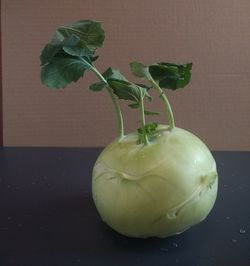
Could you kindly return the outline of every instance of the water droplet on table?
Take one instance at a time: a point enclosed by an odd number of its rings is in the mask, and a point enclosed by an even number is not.
[[[243,234],[247,232],[243,229],[241,229],[240,228],[239,233]]]
[[[237,240],[235,239],[231,239],[232,244],[233,243],[237,243]]]
[[[178,244],[174,242],[172,245],[175,247],[178,247]]]

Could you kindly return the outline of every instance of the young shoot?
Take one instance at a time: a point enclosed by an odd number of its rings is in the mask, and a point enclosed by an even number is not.
[[[50,88],[56,89],[63,88],[71,83],[77,81],[84,76],[86,70],[92,71],[100,81],[100,84],[89,87],[94,91],[99,91],[105,88],[109,94],[114,105],[117,118],[119,139],[123,138],[124,134],[123,117],[120,108],[111,88],[109,87],[106,76],[98,71],[93,62],[99,58],[95,54],[96,49],[102,47],[105,37],[105,33],[101,26],[100,22],[89,20],[82,20],[59,27],[55,32],[50,42],[46,44],[40,56],[41,64],[41,77],[42,83],[46,85]]]
[[[134,75],[138,77],[143,78],[148,81],[151,85],[159,94],[159,96],[163,101],[166,111],[170,129],[171,131],[175,126],[174,117],[171,106],[167,97],[163,90],[164,89],[169,89],[174,90],[185,87],[190,81],[191,77],[191,73],[192,63],[185,64],[179,65],[171,63],[159,63],[147,66],[141,63],[137,62],[131,62],[130,65],[131,70]]]
[[[139,142],[145,144],[143,145],[147,145],[149,144],[149,140],[147,132],[145,128],[146,124],[145,119],[145,113],[146,115],[153,114],[157,114],[156,112],[152,112],[145,110],[144,105],[144,100],[145,96],[149,101],[153,101],[151,97],[148,93],[147,88],[144,87],[137,84],[132,83],[128,81],[120,79],[109,79],[108,82],[110,86],[119,99],[128,100],[130,101],[129,107],[134,109],[135,108],[139,108],[141,116],[141,133],[142,137],[141,139],[139,134]]]

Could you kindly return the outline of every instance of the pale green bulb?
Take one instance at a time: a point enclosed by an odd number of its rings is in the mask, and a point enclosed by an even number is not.
[[[148,145],[138,144],[138,133],[129,134],[119,141],[114,141],[103,150],[96,162],[93,171],[92,188],[93,198],[98,211],[104,222],[118,232],[126,236],[143,238],[152,237],[165,237],[180,233],[203,220],[210,212],[216,200],[218,184],[218,179],[215,160],[206,145],[198,138],[188,131],[178,128],[168,131],[165,126],[159,126],[160,131],[155,139]]]

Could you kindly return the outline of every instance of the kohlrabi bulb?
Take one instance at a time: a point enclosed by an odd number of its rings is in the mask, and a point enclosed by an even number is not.
[[[215,160],[207,147],[199,138],[187,131],[176,127],[171,131],[167,131],[165,126],[159,126],[159,133],[149,145],[138,144],[138,133],[129,134],[119,141],[114,141],[104,149],[97,160],[93,170],[92,189],[94,201],[98,211],[104,222],[118,232],[126,236],[143,238],[152,237],[165,237],[180,233],[203,220],[210,212],[216,200],[218,183],[218,179]]]

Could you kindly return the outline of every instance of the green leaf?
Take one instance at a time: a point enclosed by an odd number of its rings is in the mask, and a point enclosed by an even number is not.
[[[108,79],[108,82],[110,86],[118,97],[119,98],[125,100],[130,100],[136,103],[140,103],[142,97],[141,88],[129,82],[123,80],[113,79]]]
[[[81,77],[83,77],[84,73],[88,66],[79,58],[63,55],[65,56],[59,56],[53,57],[53,58],[50,62],[42,67],[41,72],[41,77],[42,83],[46,85],[51,88],[63,88],[67,86],[69,84],[74,81],[75,83]]]
[[[151,102],[152,101],[152,97],[150,96],[148,92],[151,87],[144,85],[145,84],[136,83],[135,85],[141,88],[141,91],[142,89],[144,93],[144,97],[145,95],[147,99]]]
[[[62,55],[66,53],[73,56],[89,56],[93,54],[93,53],[85,44],[81,43],[80,39],[75,35],[71,35],[66,39],[62,42],[57,44],[52,44],[50,43],[46,45],[42,51],[41,56],[40,54],[41,65],[45,65],[45,64],[50,62],[54,56],[61,54]],[[64,51],[65,53],[62,52]]]
[[[120,80],[128,82],[128,80],[122,75],[120,71],[115,69],[109,68],[102,74],[104,78],[108,81],[109,79],[113,79]]]
[[[79,37],[80,41],[87,44],[87,45],[91,50],[95,50],[95,49],[103,46],[103,44],[105,37],[105,33],[101,26],[101,23],[97,21],[89,20],[82,20],[75,22],[59,27],[54,34],[53,39],[52,37],[51,43],[55,43],[56,44],[60,43],[66,39],[68,37],[73,34]]]
[[[145,131],[149,134],[155,133],[158,126],[158,123],[154,122],[152,122],[147,124],[146,124],[144,128]],[[140,133],[144,132],[143,131],[143,130],[144,129],[140,128],[136,130]]]
[[[137,62],[133,62],[129,64],[132,72],[135,76],[143,78],[149,81],[152,77],[155,81],[157,81],[160,87],[174,90],[185,87],[190,81],[191,77],[191,73],[192,63],[184,64],[164,63],[160,63],[148,66],[145,66],[144,64]]]
[[[96,92],[99,91],[101,91],[106,85],[106,83],[102,82],[98,82],[100,83],[95,83],[91,85],[90,85],[89,89]]]
[[[70,55],[75,56],[81,56],[79,57],[86,56],[91,56],[93,55],[93,51],[90,50],[88,46],[87,46],[85,42],[80,41],[75,45],[74,46],[68,45],[64,45],[63,48],[64,52]]]
[[[148,93],[146,88],[145,88],[129,82],[125,80],[109,78],[107,80],[110,86],[118,97],[119,98],[125,100],[130,100],[134,102],[139,104],[144,97],[148,97],[146,98],[151,101],[153,99],[152,98]]]
[[[152,100],[152,98],[149,94],[147,90],[148,89],[146,89],[143,87],[137,86],[140,87],[141,90],[143,90],[144,94],[143,98],[145,95],[147,99],[151,102]]]
[[[136,109],[140,107],[138,103],[131,103],[133,104],[129,104],[128,106],[133,109]]]
[[[99,57],[97,54],[96,56],[92,56],[91,59],[92,62],[96,61]]]
[[[146,110],[144,110],[144,114],[147,115],[158,115],[161,113],[158,112]],[[128,106],[133,109],[137,109],[141,106],[137,103],[131,103],[133,104],[129,104]]]
[[[192,63],[184,64],[180,65],[182,64],[166,63],[160,63],[149,66],[149,70],[150,74],[155,81],[158,81],[160,87],[169,89],[174,90],[185,87],[190,81],[191,77],[191,75]]]
[[[46,44],[43,50],[40,57],[41,65],[44,65],[52,60],[53,57],[57,55],[63,51],[68,54],[74,56],[81,56],[88,57],[91,63],[97,59],[98,57],[94,55],[96,49],[102,46],[105,36],[104,30],[102,28],[100,22],[93,21],[89,20],[82,20],[63,26],[59,27],[54,34],[52,39],[50,43]]]
[[[74,57],[72,58],[80,59],[81,60],[83,65],[84,65],[87,70],[89,70],[93,67],[92,64],[91,59],[88,57]]]
[[[144,133],[146,133],[148,137],[149,141],[151,141],[155,136],[155,135],[157,132],[158,123],[154,122],[153,122],[146,124],[143,129],[142,127],[138,129],[137,130],[139,138],[139,143],[143,143],[144,141]]]
[[[148,91],[149,90],[153,87],[152,86],[150,87],[144,84],[139,83],[135,83],[136,85],[144,88]]]
[[[127,80],[120,72],[120,71],[110,68],[108,68],[102,75],[108,83],[108,80],[114,79],[119,80],[127,81]],[[106,85],[107,84],[101,81],[102,82],[95,83],[90,86],[89,89],[93,91],[101,91]]]
[[[158,115],[161,113],[158,112],[146,110],[144,110],[144,114],[147,115]]]
[[[178,73],[178,69],[175,67],[167,67],[163,65],[157,64],[153,65],[150,65],[149,67],[149,71],[151,75],[154,80],[158,81],[166,77],[166,76],[170,76],[175,77]]]
[[[45,64],[50,62],[53,57],[61,50],[62,46],[57,45],[53,45],[49,43],[50,44],[46,44],[40,56],[41,65],[45,65]]]
[[[139,62],[131,62],[130,65],[131,70],[134,75],[138,77],[145,78],[147,79],[149,74],[148,71],[148,67],[143,64]]]
[[[40,58],[41,62],[41,65],[43,65],[50,62],[51,61],[53,57],[60,53],[62,53],[62,49],[65,47],[73,47],[79,45],[80,41],[80,40],[76,35],[72,35],[70,36],[60,43],[56,44],[52,44],[50,43],[46,45],[42,51]]]

